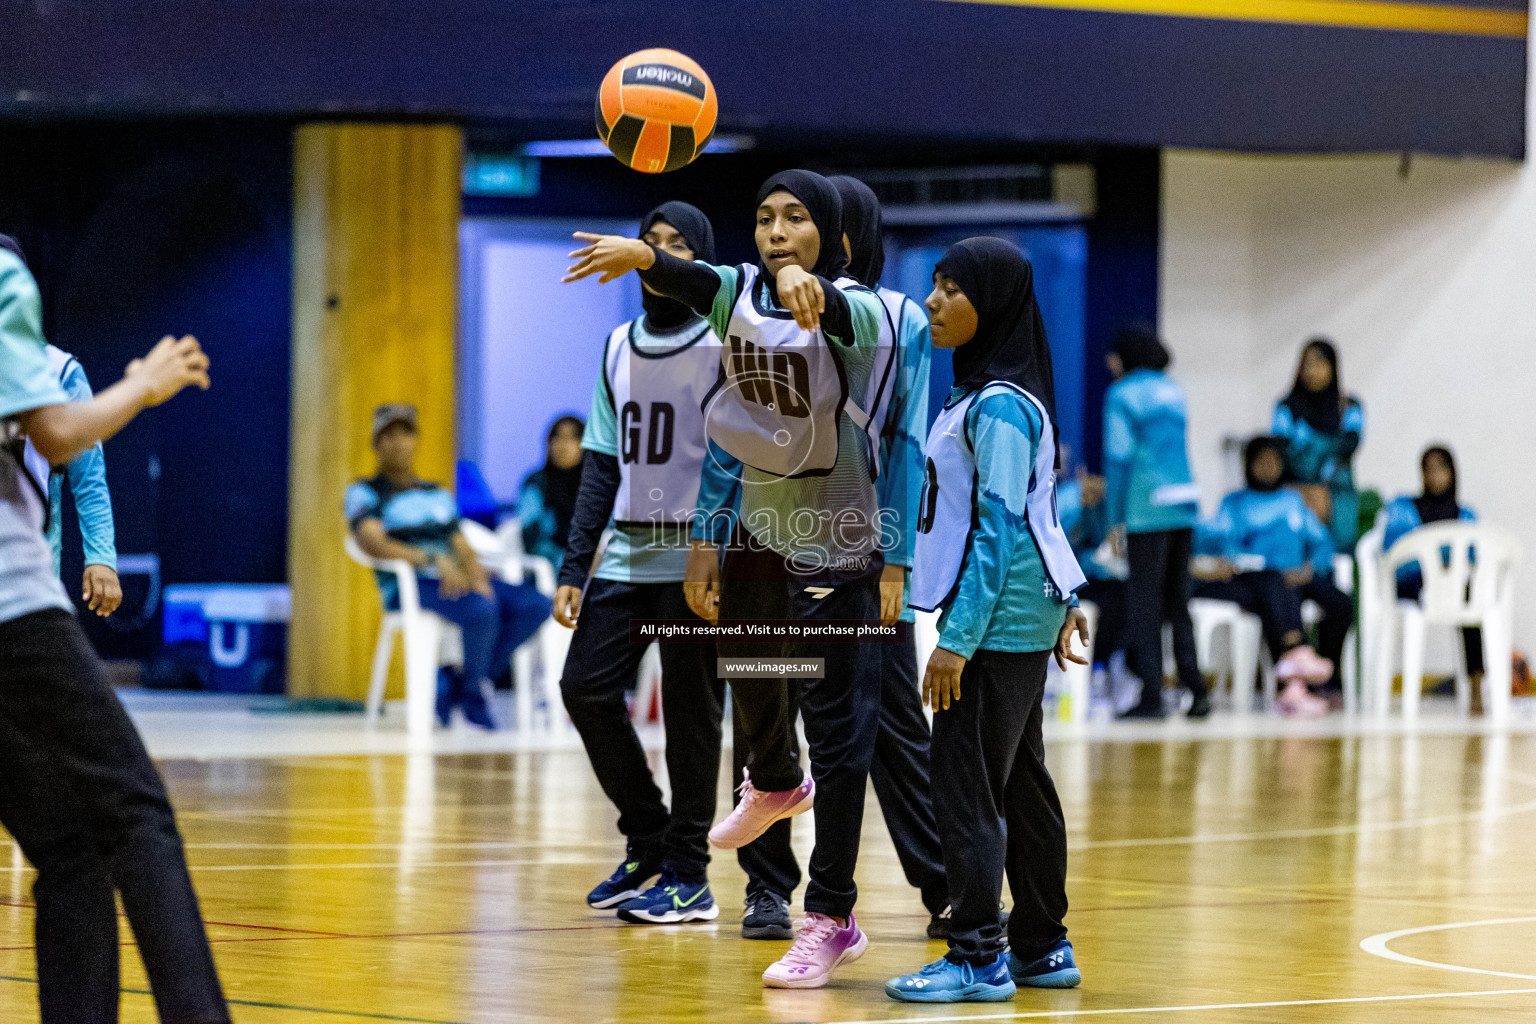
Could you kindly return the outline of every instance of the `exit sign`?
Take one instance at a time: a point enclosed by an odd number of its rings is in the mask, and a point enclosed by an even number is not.
[[[539,158],[513,154],[469,153],[464,170],[463,191],[466,195],[475,196],[525,198],[537,195],[539,188]]]

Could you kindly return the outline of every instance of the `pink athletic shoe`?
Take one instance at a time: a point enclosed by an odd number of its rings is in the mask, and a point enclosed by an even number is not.
[[[753,842],[779,820],[797,815],[813,808],[815,787],[812,778],[807,774],[799,786],[789,791],[759,791],[752,786],[748,772],[744,767],[743,773],[744,781],[737,791],[741,796],[739,803],[727,817],[710,830],[709,841],[713,846],[723,849],[739,848]]]
[[[1302,645],[1292,649],[1282,658],[1276,667],[1277,676],[1283,680],[1299,678],[1309,684],[1316,685],[1328,682],[1332,678],[1334,667],[1332,660],[1321,657],[1309,645]]]
[[[1281,714],[1288,717],[1307,718],[1318,718],[1327,714],[1329,706],[1327,701],[1312,694],[1300,679],[1293,679],[1287,684],[1287,688],[1277,699],[1277,707]]]
[[[787,953],[765,971],[762,977],[766,986],[773,988],[817,988],[825,985],[834,969],[858,959],[867,948],[868,940],[851,914],[846,927],[840,926],[835,919],[818,913],[808,912],[802,922],[798,936]]]

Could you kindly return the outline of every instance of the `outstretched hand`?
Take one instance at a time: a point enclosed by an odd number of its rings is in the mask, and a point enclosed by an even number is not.
[[[130,362],[124,376],[141,384],[144,388],[144,406],[156,406],[164,403],[188,386],[195,386],[207,390],[210,386],[209,370],[210,360],[200,347],[196,339],[190,335],[177,339],[168,335],[144,356]]]
[[[573,237],[588,244],[568,254],[575,261],[562,279],[562,283],[570,283],[595,274],[599,274],[598,283],[605,284],[629,272],[648,269],[654,264],[655,254],[650,245],[638,239],[576,231]]]

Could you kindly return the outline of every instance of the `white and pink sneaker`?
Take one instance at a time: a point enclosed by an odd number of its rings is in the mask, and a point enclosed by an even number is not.
[[[868,940],[851,914],[846,927],[839,925],[835,918],[809,911],[802,922],[798,936],[787,953],[763,973],[763,982],[769,988],[817,988],[825,985],[834,969],[858,959],[867,948]]]
[[[1329,706],[1327,701],[1311,693],[1304,682],[1297,678],[1289,681],[1285,690],[1278,697],[1276,703],[1281,714],[1288,717],[1309,718],[1318,718],[1327,714]]]
[[[1282,680],[1300,679],[1308,684],[1317,685],[1328,682],[1333,676],[1334,662],[1319,655],[1308,645],[1301,645],[1286,653],[1276,666],[1276,674]]]
[[[799,786],[787,791],[759,791],[752,786],[748,772],[744,767],[743,772],[744,781],[737,791],[741,796],[739,803],[728,816],[710,830],[709,841],[713,846],[723,849],[739,848],[753,842],[779,820],[797,815],[813,808],[815,787],[812,779],[808,773]]]

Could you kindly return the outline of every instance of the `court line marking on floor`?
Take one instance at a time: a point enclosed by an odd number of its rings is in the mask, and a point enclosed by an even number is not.
[[[1392,1002],[1475,997],[1511,994],[1536,994],[1536,988],[1523,988],[1440,993],[1420,993],[1399,995],[1348,997],[1235,1003],[1089,1009],[1068,1009],[969,1015],[884,1018],[871,1018],[826,1022],[822,1024],[936,1024],[988,1020],[1010,1020],[1040,1018],[1188,1012],[1214,1010],[1253,1009]]]
[[[1089,841],[1069,844],[1069,850],[1086,850],[1254,841],[1321,837],[1368,832],[1402,830],[1463,822],[1486,818],[1501,818],[1536,810],[1536,800],[1489,809],[1413,819],[1376,823],[1366,822],[1313,828],[1233,833]]]
[[[393,1021],[402,1024],[467,1024],[462,1022],[431,1018],[420,1018],[395,1015],[311,1007],[290,1004],[234,999],[226,999],[227,1003],[234,1006],[281,1010],[321,1015],[348,1017],[359,1019]],[[0,981],[37,985],[37,979],[21,976],[0,975]],[[125,994],[151,996],[151,991],[123,987],[119,990]]]
[[[1426,960],[1397,952],[1389,948],[1389,944],[1396,939],[1412,935],[1494,925],[1536,922],[1536,917],[1522,917],[1489,919],[1418,927],[1377,934],[1361,940],[1359,947],[1369,954],[1397,962],[1449,971],[1524,980],[1536,980],[1536,975],[1491,970]]]
[[[432,868],[495,867],[520,866],[560,866],[584,864],[611,864],[613,858],[544,858],[532,859],[498,859],[455,861],[433,861],[414,863],[403,861],[371,863],[294,863],[217,865],[188,865],[191,872],[361,870],[416,870]],[[0,874],[32,873],[34,869],[30,866],[0,866]]]

